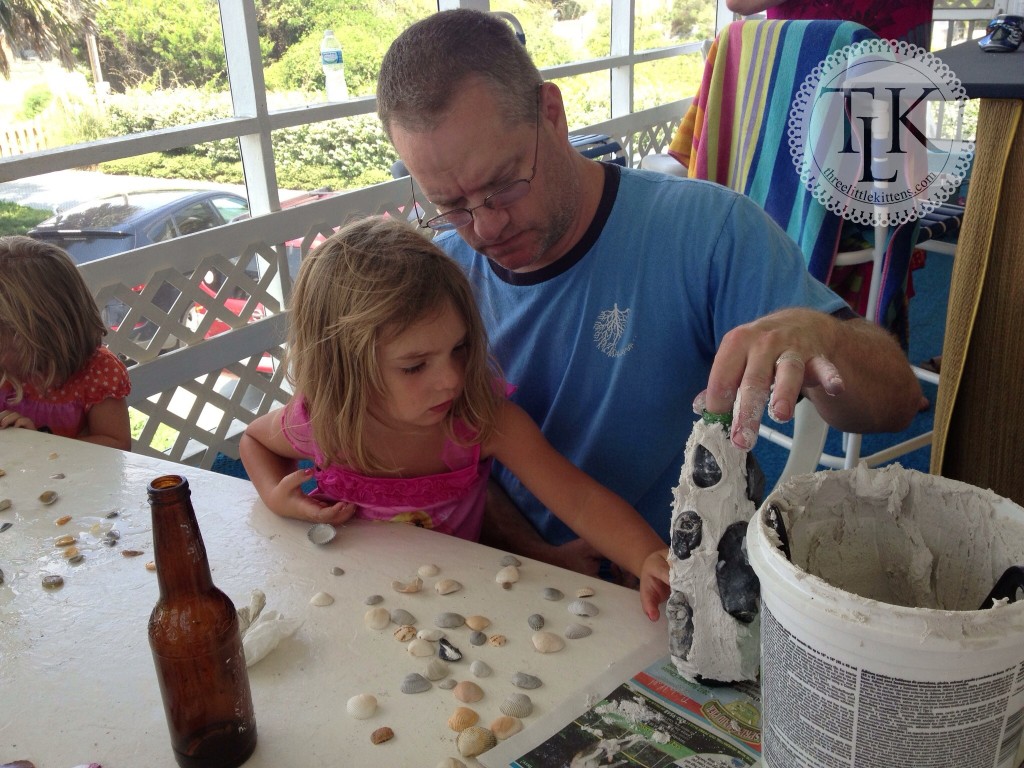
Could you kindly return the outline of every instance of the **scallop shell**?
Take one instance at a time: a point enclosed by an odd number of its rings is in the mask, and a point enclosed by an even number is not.
[[[331,605],[335,602],[333,596],[325,592],[317,592],[310,600],[310,604],[314,606],[323,607]]]
[[[51,505],[57,500],[58,496],[57,492],[52,490],[47,490],[39,495],[38,500],[44,505]]]
[[[403,693],[411,694],[420,693],[430,689],[432,686],[431,682],[422,675],[418,673],[409,673],[403,679],[400,688]]]
[[[444,629],[451,629],[463,626],[466,622],[465,618],[460,614],[452,612],[445,612],[437,615],[434,621],[435,626]]]
[[[433,644],[428,641],[415,637],[407,644],[407,650],[411,656],[423,658],[424,657],[434,656],[436,652]]]
[[[428,680],[435,681],[440,680],[448,675],[449,669],[448,664],[442,659],[435,657],[428,664],[423,674]]]
[[[419,567],[417,572],[419,576],[425,579],[432,577],[438,574],[441,570],[435,564],[424,564]]]
[[[437,593],[441,595],[447,595],[457,592],[462,589],[462,584],[456,580],[452,579],[442,579],[436,583],[434,588]]]
[[[543,616],[535,613],[528,617],[527,622],[531,629],[535,630],[539,630],[544,627],[545,621]]]
[[[459,733],[456,742],[457,747],[461,755],[465,757],[475,757],[494,747],[497,742],[495,735],[488,729],[475,725],[467,728]]]
[[[465,618],[465,623],[471,630],[482,631],[491,625],[491,621],[486,617],[479,615],[474,615]]]
[[[460,706],[456,708],[448,719],[448,725],[453,731],[460,732],[471,726],[475,725],[479,720],[479,715],[472,708]]]
[[[506,715],[518,718],[528,717],[533,711],[533,702],[528,694],[515,692],[509,694],[501,704],[499,710]]]
[[[481,646],[487,642],[487,636],[483,632],[475,631],[470,634],[469,640],[472,646]]]
[[[583,587],[576,590],[575,594],[577,598],[584,598],[593,596],[596,592],[591,588],[587,587]]]
[[[408,611],[402,608],[397,608],[390,611],[390,618],[393,623],[401,625],[416,625],[416,618]]]
[[[346,707],[348,714],[355,719],[363,720],[372,717],[376,711],[377,707],[377,698],[371,694],[362,693],[352,696],[348,701]]]
[[[370,738],[371,742],[376,745],[383,743],[390,740],[394,737],[394,731],[389,727],[385,726],[372,731]]]
[[[397,592],[409,594],[420,592],[423,583],[421,578],[417,577],[408,582],[403,582],[396,580],[392,582],[392,588]]]
[[[422,639],[433,642],[436,642],[442,638],[446,637],[445,633],[442,630],[434,628],[425,628],[418,631],[417,636]]]
[[[563,633],[566,638],[571,640],[584,638],[592,634],[592,629],[588,626],[576,623],[572,623],[565,627],[564,633]]]
[[[523,730],[523,722],[518,718],[513,716],[503,715],[496,718],[490,725],[490,729],[498,740],[504,740],[517,733]]]
[[[504,646],[507,642],[507,637],[501,634],[493,634],[488,639],[488,644],[493,647],[499,647]]]
[[[492,668],[485,662],[481,660],[474,660],[470,666],[470,670],[473,675],[478,678],[485,678],[491,676],[493,672]]]
[[[567,606],[567,610],[572,614],[579,616],[588,617],[596,616],[600,611],[595,604],[583,599],[576,599]]]
[[[566,646],[563,638],[551,632],[545,631],[538,631],[533,634],[532,638],[532,642],[536,650],[541,653],[554,653],[562,650]]]
[[[372,606],[383,602],[383,597],[378,594],[368,595],[364,600],[364,604]]]
[[[462,652],[448,641],[443,638],[438,641],[439,645],[437,653],[440,658],[449,662],[455,662],[461,660],[463,656]]]
[[[517,582],[520,576],[518,568],[513,565],[502,567],[495,576],[495,581],[500,585],[511,584]]]
[[[380,630],[386,628],[391,622],[389,611],[385,608],[377,606],[370,609],[364,614],[364,623],[368,629]]]
[[[410,625],[401,625],[394,631],[393,635],[397,641],[407,643],[417,637],[417,635],[415,627]]]
[[[511,677],[511,682],[517,687],[528,690],[535,689],[542,685],[542,681],[536,676],[523,672],[515,672]]]
[[[547,587],[542,591],[542,595],[545,600],[552,601],[558,601],[564,598],[564,594],[559,589],[552,587]]]
[[[319,545],[327,544],[335,538],[337,532],[334,526],[327,523],[318,523],[313,525],[308,529],[307,534],[308,539],[314,544]]]
[[[521,561],[514,556],[510,554],[506,554],[502,559],[500,563],[501,567],[509,566],[513,566],[517,567],[521,566]]]
[[[481,700],[484,695],[483,689],[476,683],[469,680],[458,682],[452,692],[456,699],[464,703],[473,703]]]
[[[444,690],[449,690],[453,689],[457,685],[456,681],[452,678],[447,678],[438,683],[438,687]]]

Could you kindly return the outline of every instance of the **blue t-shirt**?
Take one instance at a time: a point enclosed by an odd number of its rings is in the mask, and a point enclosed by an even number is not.
[[[705,388],[717,347],[728,330],[783,307],[808,306],[830,313],[845,307],[844,301],[808,274],[799,248],[754,202],[719,185],[605,164],[605,190],[594,220],[580,242],[557,262],[531,273],[511,273],[474,251],[455,232],[442,234],[436,242],[464,267],[473,283],[494,354],[507,380],[519,385],[512,397],[536,421],[553,446],[592,477],[626,498],[667,542],[673,493],[683,461],[683,450],[693,424],[692,400]],[[495,465],[494,475],[546,541],[559,544],[576,537],[501,465]]]

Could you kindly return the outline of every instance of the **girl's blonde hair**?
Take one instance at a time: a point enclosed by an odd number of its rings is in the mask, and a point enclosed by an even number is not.
[[[370,403],[386,395],[377,356],[377,346],[398,336],[411,326],[442,311],[449,302],[466,326],[465,387],[446,417],[445,429],[454,440],[453,419],[461,419],[475,434],[474,440],[483,441],[492,433],[499,403],[497,369],[488,354],[486,334],[468,281],[461,268],[411,226],[392,218],[374,217],[347,224],[303,259],[292,295],[288,357],[290,381],[305,398],[314,439],[327,460],[342,463],[362,473],[394,471],[368,449],[362,437]]]
[[[30,381],[41,393],[62,385],[86,363],[100,345],[106,330],[97,306],[77,267],[65,251],[55,245],[23,236],[0,236],[0,336],[5,344],[11,344],[16,368],[12,370],[0,370],[0,384],[10,383],[20,396],[24,382]]]

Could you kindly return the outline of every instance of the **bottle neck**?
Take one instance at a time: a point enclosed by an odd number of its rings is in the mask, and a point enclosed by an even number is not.
[[[154,554],[161,600],[184,594],[205,593],[214,588],[205,547],[190,498],[190,492],[187,480],[179,476],[169,475],[157,478],[150,483],[148,493],[151,508]]]

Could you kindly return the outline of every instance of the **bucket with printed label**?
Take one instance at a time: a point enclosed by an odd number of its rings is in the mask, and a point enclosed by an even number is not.
[[[748,527],[746,545],[761,591],[762,760],[766,768],[1017,768],[1024,759],[1020,736],[1024,727],[1024,598],[1019,586],[994,603],[987,599],[1002,575],[1018,576],[1014,566],[1024,565],[1024,509],[990,491],[893,465],[880,469],[860,468],[798,476],[783,483],[766,499]]]

